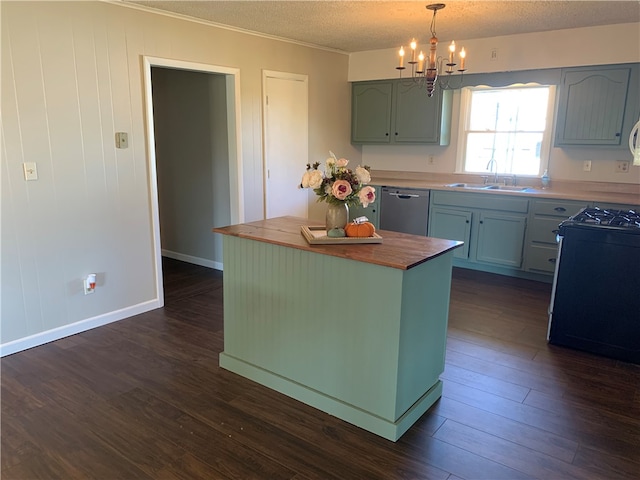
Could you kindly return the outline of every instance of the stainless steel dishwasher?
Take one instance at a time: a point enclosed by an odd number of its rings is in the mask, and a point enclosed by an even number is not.
[[[429,190],[391,187],[383,186],[381,190],[380,211],[380,228],[383,230],[388,230],[418,235],[427,236],[429,201]]]

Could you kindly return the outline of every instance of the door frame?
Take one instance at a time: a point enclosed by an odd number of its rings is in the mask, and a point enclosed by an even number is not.
[[[240,69],[234,68],[148,56],[143,56],[143,69],[145,116],[149,180],[149,189],[151,208],[153,247],[153,254],[155,261],[155,273],[156,293],[159,308],[164,305],[164,297],[162,273],[162,261],[156,155],[151,73],[152,67],[161,67],[215,74],[225,74],[227,93],[226,99],[227,111],[229,159],[230,207],[230,217],[232,223],[242,223],[244,219],[244,202],[242,152],[240,87]]]

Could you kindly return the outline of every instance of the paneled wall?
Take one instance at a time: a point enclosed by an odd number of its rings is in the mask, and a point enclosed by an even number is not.
[[[322,161],[330,149],[358,162],[360,153],[349,144],[350,90],[347,81],[347,56],[104,2],[1,2],[2,38],[2,294],[0,339],[2,355],[159,306],[162,296],[156,289],[150,179],[144,112],[143,55],[240,69],[240,85],[245,221],[262,218],[263,207],[262,188],[261,69],[309,74],[309,158]],[[98,273],[98,285],[95,294],[84,296],[81,279],[88,273]],[[24,181],[23,162],[36,162],[39,178],[35,181]],[[115,149],[114,132],[129,133],[128,149]],[[301,175],[309,159],[300,158]]]

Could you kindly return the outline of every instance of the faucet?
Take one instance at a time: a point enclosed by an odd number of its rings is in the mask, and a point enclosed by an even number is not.
[[[494,176],[494,180],[493,183],[496,184],[498,183],[498,174],[497,161],[493,158],[491,158],[487,164],[486,169],[491,173],[493,168],[495,168]]]

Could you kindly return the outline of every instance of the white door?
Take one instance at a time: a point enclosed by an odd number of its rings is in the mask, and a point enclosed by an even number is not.
[[[265,185],[265,219],[288,215],[307,218],[309,191],[298,187],[308,162],[308,87],[307,76],[269,71],[263,71],[263,82],[264,141],[265,149],[264,171]]]

